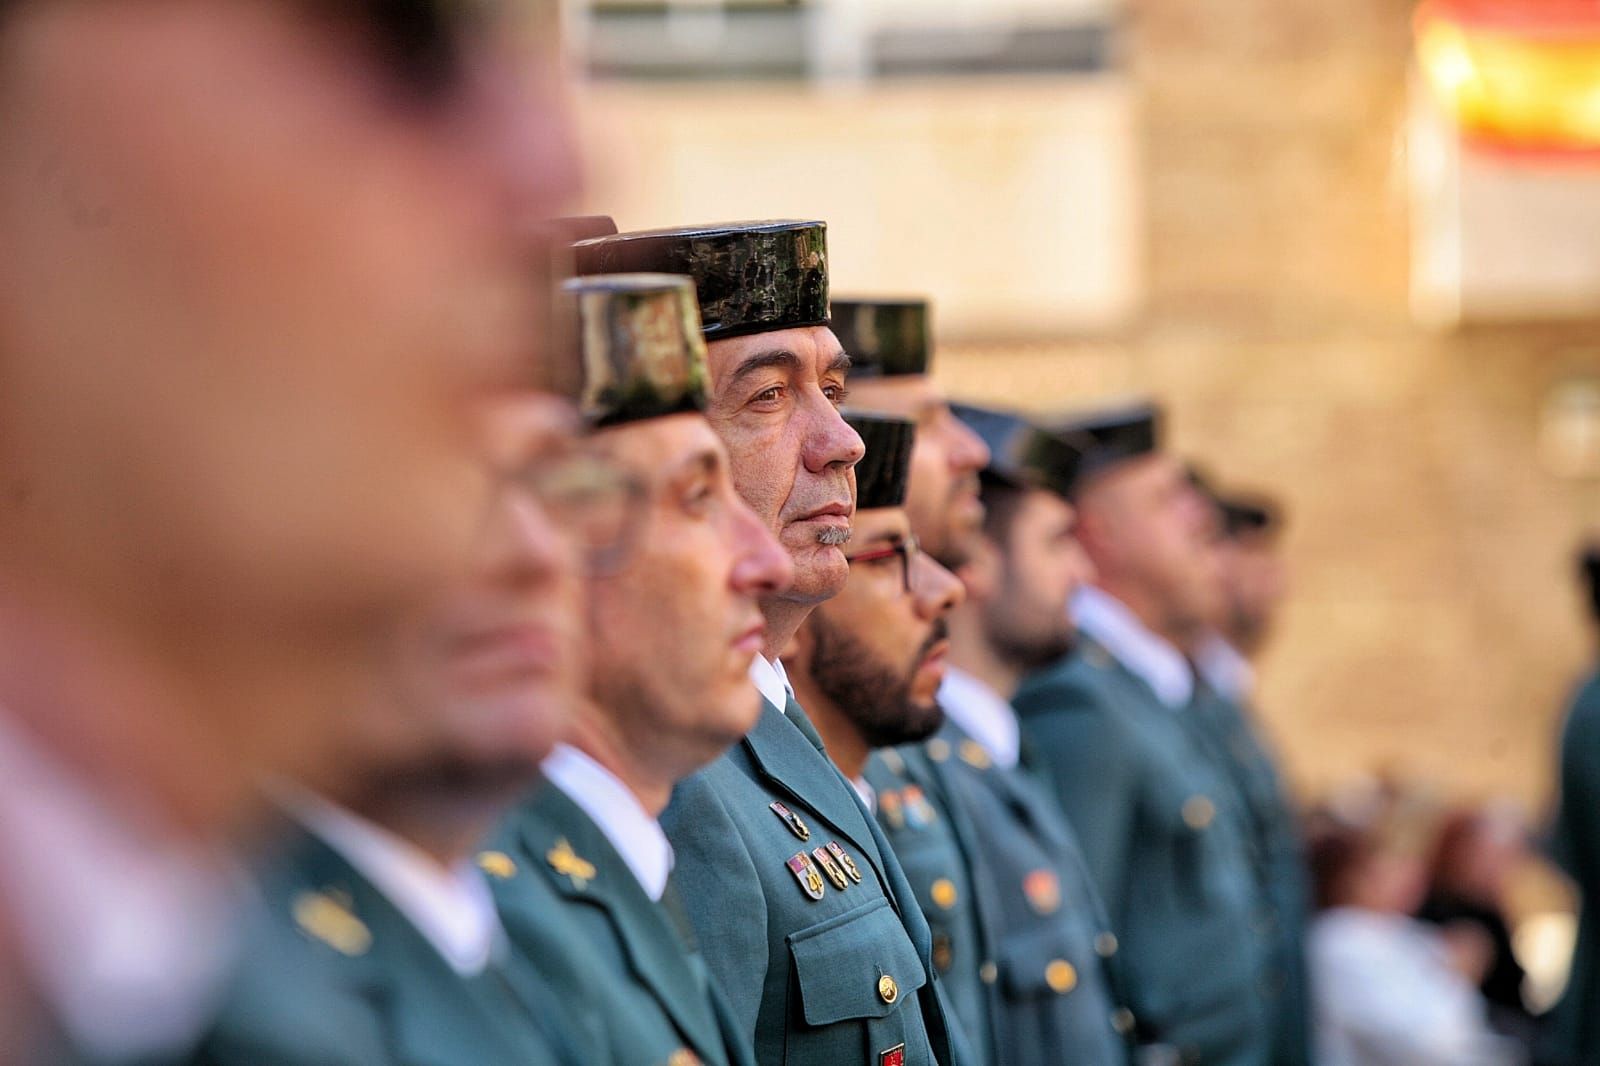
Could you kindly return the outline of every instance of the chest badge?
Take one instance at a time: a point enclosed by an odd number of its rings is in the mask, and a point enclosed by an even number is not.
[[[797,853],[788,859],[785,864],[794,875],[801,888],[811,900],[821,900],[826,890],[822,876],[810,855],[802,851]]]
[[[1048,915],[1056,911],[1061,903],[1060,883],[1054,872],[1042,868],[1033,870],[1025,876],[1022,885],[1024,894],[1033,910],[1040,915]]]
[[[879,792],[878,799],[878,809],[883,819],[890,829],[896,831],[903,830],[906,826],[906,817],[902,799],[898,790],[884,790]]]
[[[905,1046],[903,1043],[880,1053],[879,1058],[879,1066],[904,1066],[905,1060]]]
[[[559,838],[555,845],[546,855],[546,860],[556,873],[569,878],[576,889],[583,890],[596,876],[596,870],[592,863],[579,857],[565,838]]]
[[[769,808],[781,819],[800,840],[809,841],[811,834],[809,828],[803,820],[783,803],[775,801],[769,804]]]
[[[926,828],[934,824],[937,820],[936,812],[920,787],[912,786],[905,788],[902,795],[904,803],[906,821],[914,828]]]
[[[862,880],[862,875],[857,865],[851,856],[837,843],[830,841],[827,845],[827,850],[838,863],[852,882],[859,884]]]
[[[827,849],[821,847],[813,849],[812,854],[817,863],[837,890],[844,891],[850,884],[842,867]]]

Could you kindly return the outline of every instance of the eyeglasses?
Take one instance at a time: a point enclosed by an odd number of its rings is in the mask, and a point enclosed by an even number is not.
[[[913,561],[921,552],[920,543],[914,535],[906,539],[880,549],[874,549],[846,557],[847,564],[866,563],[870,564],[884,562],[892,558],[898,558],[900,566],[904,591],[908,594],[913,591],[912,575]]]
[[[573,541],[584,558],[586,572],[593,577],[615,573],[626,559],[643,524],[646,487],[624,468],[607,460],[581,451],[553,458],[542,458],[502,477],[502,490],[518,489],[527,493],[562,533]]]

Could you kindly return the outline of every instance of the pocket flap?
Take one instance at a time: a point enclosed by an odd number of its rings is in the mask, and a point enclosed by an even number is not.
[[[902,924],[886,899],[879,897],[860,907],[788,937],[806,1024],[819,1027],[848,1019],[885,1017],[899,1008],[900,1002],[922,988],[926,979],[920,960]]]

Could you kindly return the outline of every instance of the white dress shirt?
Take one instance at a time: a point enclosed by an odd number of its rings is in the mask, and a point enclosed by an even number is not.
[[[1193,695],[1194,679],[1189,663],[1178,649],[1148,629],[1121,601],[1094,586],[1083,586],[1073,597],[1071,613],[1079,630],[1099,643],[1123,666],[1146,682],[1163,704],[1174,709],[1186,707]]]
[[[938,693],[938,702],[950,719],[979,744],[996,764],[1009,768],[1017,767],[1020,756],[1020,727],[1014,708],[985,682],[955,667],[947,666],[944,678]]]
[[[1489,1029],[1485,1004],[1478,990],[1450,965],[1444,940],[1437,930],[1407,916],[1340,906],[1323,912],[1312,921],[1307,938],[1307,955],[1315,998],[1319,1060],[1329,1066],[1513,1066],[1522,1061],[1510,1043]]]
[[[400,911],[457,973],[466,978],[481,975],[500,949],[504,936],[490,890],[476,866],[468,859],[447,870],[409,842],[377,825],[320,798],[298,792],[285,801],[301,824],[344,858]]]
[[[793,694],[792,686],[789,682],[781,660],[769,660],[763,655],[758,654],[754,658],[749,669],[749,676],[761,695],[781,711],[786,709],[786,697]]]
[[[1213,634],[1203,642],[1195,657],[1195,666],[1210,687],[1224,697],[1236,703],[1242,703],[1250,698],[1255,686],[1255,672],[1248,660],[1221,636]]]
[[[94,1056],[110,1058],[175,1057],[197,1043],[215,1014],[238,949],[236,925],[244,884],[228,858],[195,848],[159,830],[154,821],[106,799],[0,711],[0,920],[11,926],[27,979],[68,1038]]]
[[[673,850],[658,821],[645,810],[631,790],[613,774],[584,752],[565,744],[559,744],[542,764],[545,777],[588,814],[623,859],[645,892],[652,900],[659,901],[664,893],[674,861]]]

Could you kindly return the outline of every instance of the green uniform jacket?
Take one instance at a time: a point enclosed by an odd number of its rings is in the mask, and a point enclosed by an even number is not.
[[[662,820],[677,855],[674,876],[706,961],[729,1001],[741,1031],[753,1035],[757,1062],[774,1066],[947,1066],[956,1061],[954,1038],[934,983],[930,935],[900,866],[852,788],[827,758],[809,723],[791,699],[792,719],[766,701],[754,729],[718,761],[679,784]],[[828,855],[830,842],[840,848],[861,880],[847,875],[841,889],[816,852]]]
[[[1262,953],[1261,991],[1273,1024],[1274,1066],[1308,1066],[1312,1062],[1311,1005],[1304,945],[1311,904],[1306,859],[1294,807],[1284,788],[1277,764],[1244,707],[1207,688],[1196,696],[1196,722],[1206,730],[1216,762],[1233,784],[1245,817],[1243,827],[1257,881],[1257,900],[1253,923]]]
[[[1232,786],[1220,777],[1184,709],[1167,708],[1144,681],[1116,662],[1105,649],[1084,637],[1079,651],[1025,681],[1014,700],[1025,734],[1043,763],[1109,911],[1129,1000],[1144,1039],[1174,1046],[1183,1060],[1211,1066],[1257,1066],[1271,1061],[1271,1031],[1258,987],[1261,961],[1252,927],[1255,887],[1247,849],[1237,830],[1243,819]]]
[[[270,906],[307,936],[334,968],[340,988],[361,1003],[384,1043],[385,1062],[399,1066],[546,1066],[598,1062],[591,1032],[579,1030],[570,1006],[557,1001],[543,981],[513,958],[498,960],[482,975],[462,978],[397,908],[338,853],[310,835],[295,851],[293,863]]]
[[[650,898],[600,827],[560,788],[550,784],[517,811],[497,833],[480,861],[491,877],[497,904],[515,950],[568,1001],[595,1005],[608,1052],[602,1061],[650,1066],[682,1066],[699,1061],[714,1066],[752,1066],[754,1059],[748,1036],[739,1034],[699,955],[690,949],[665,907]]]
[[[1581,896],[1576,943],[1567,988],[1551,1014],[1541,1061],[1562,1066],[1589,1066],[1600,1063],[1600,672],[1580,687],[1570,705],[1560,746],[1560,797],[1551,836],[1552,856],[1574,881]]]
[[[876,794],[876,817],[906,875],[931,932],[931,956],[945,994],[965,1033],[975,1066],[999,1062],[994,1053],[998,1015],[993,955],[979,893],[974,890],[968,847],[975,831],[957,829],[965,812],[951,809],[931,767],[915,747],[902,751],[887,748],[870,756],[864,776]]]
[[[1013,1066],[1067,1062],[1080,1066],[1127,1066],[1135,1017],[1119,999],[1113,964],[1119,945],[1068,823],[1044,783],[1023,769],[996,766],[983,746],[948,719],[941,731],[922,746],[927,757],[942,774],[953,804],[965,810],[974,826],[974,876],[979,892],[991,900],[996,944],[995,953],[1001,1009],[997,1061]]]
[[[293,926],[274,915],[255,912],[245,935],[242,961],[219,1017],[193,1062],[197,1066],[366,1066],[390,1062],[377,1019],[364,1002],[340,984],[337,964]]]

